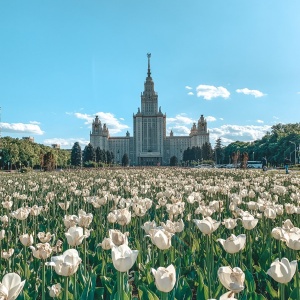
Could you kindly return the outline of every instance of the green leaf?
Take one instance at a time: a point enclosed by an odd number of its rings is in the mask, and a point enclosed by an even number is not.
[[[272,287],[271,283],[267,280],[266,281],[266,289],[269,294],[274,298],[271,299],[276,299],[278,298],[278,294],[276,290]]]
[[[267,248],[261,255],[259,261],[259,263],[262,269],[265,270],[269,268],[270,267],[266,265],[267,260],[268,262],[269,256],[269,251]]]
[[[175,297],[178,299],[187,300],[191,300],[192,298],[192,291],[185,278],[183,277],[181,277],[178,281],[178,286],[176,290]]]
[[[140,285],[139,287],[138,285],[138,290],[139,298],[142,300],[159,300],[159,298],[150,290],[144,285]]]
[[[289,297],[288,300],[299,300],[297,297],[297,288],[294,288]]]
[[[248,292],[250,293],[255,292],[256,288],[255,282],[253,276],[249,270],[247,268],[244,273],[245,273],[245,280],[246,278],[245,282],[247,289]]]

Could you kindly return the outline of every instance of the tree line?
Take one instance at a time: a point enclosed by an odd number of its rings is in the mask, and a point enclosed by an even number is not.
[[[21,139],[8,137],[4,137],[0,139],[0,169],[11,170],[28,168],[41,169],[45,169],[64,168],[70,165],[70,151],[62,149],[55,149],[51,147],[40,144],[38,144],[26,139]]]
[[[222,146],[221,139],[217,140],[216,146],[214,149],[217,163],[232,163],[232,158],[234,154],[240,154],[247,153],[249,160],[260,161],[265,157],[270,165],[275,166],[279,166],[283,164],[285,158],[290,159],[292,163],[299,163],[300,129],[300,123],[288,124],[281,124],[281,123],[272,126],[270,131],[265,134],[261,139],[250,142],[246,142],[236,141],[226,146]]]
[[[267,132],[261,139],[251,142],[236,141],[223,147],[221,138],[217,139],[213,149],[210,143],[206,143],[201,147],[193,147],[185,149],[182,156],[182,161],[179,162],[176,156],[171,157],[170,161],[170,165],[198,163],[208,161],[213,161],[217,164],[226,164],[231,163],[238,157],[243,157],[247,154],[248,160],[254,160],[261,161],[263,157],[266,157],[269,164],[276,166],[281,165],[286,157],[290,159],[293,163],[299,163],[300,129],[300,123],[292,124],[277,124],[272,126],[270,132]],[[96,149],[89,143],[82,152],[80,144],[76,141],[71,150],[57,149],[32,142],[30,140],[7,137],[0,138],[0,139],[0,168],[8,170],[26,168],[32,168],[48,170],[52,170],[56,168],[64,168],[72,166],[76,167],[80,166],[91,167],[105,165],[110,165],[114,163],[114,155],[111,151],[107,151],[98,147]],[[123,166],[127,166],[129,162],[128,154],[124,153],[121,161]]]
[[[71,155],[71,165],[77,167],[82,165],[85,167],[94,167],[106,165],[110,165],[115,163],[114,158],[115,158],[113,152],[106,150],[102,149],[99,147],[94,148],[90,142],[87,146],[86,145],[83,151],[82,152],[81,147],[78,142],[74,143],[74,144],[72,148]],[[128,166],[129,162],[128,154],[125,153],[122,158],[122,165],[124,166]]]

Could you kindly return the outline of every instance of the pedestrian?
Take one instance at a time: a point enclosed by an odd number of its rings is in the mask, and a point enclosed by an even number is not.
[[[266,171],[267,169],[267,161],[266,157],[263,157],[262,160],[262,167],[263,171]]]
[[[289,174],[289,169],[288,171],[289,165],[291,163],[290,158],[289,160],[286,156],[284,160],[284,165],[286,173],[287,174]]]

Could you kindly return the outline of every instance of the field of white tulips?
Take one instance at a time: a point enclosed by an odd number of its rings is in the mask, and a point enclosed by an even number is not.
[[[163,168],[143,168],[84,170],[44,173],[13,174],[5,173],[0,174],[0,250],[1,254],[0,277],[0,300],[17,299],[80,299],[84,300],[101,299],[109,300],[138,299],[156,300],[173,299],[182,300],[203,299],[249,299],[256,300],[269,299],[300,300],[299,260],[300,256],[300,173],[292,172],[288,174],[246,170]]]

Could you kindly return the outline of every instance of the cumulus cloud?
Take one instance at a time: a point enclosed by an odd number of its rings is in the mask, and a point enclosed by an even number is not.
[[[62,147],[61,148],[67,149],[71,149],[73,146],[75,142],[80,142],[78,143],[82,146],[80,147],[84,147],[89,144],[90,141],[86,140],[83,138],[70,138],[66,139],[60,138],[52,138],[48,139],[45,139],[43,143],[50,146],[53,144],[58,144]]]
[[[206,100],[210,100],[213,98],[221,97],[225,99],[229,98],[230,94],[230,92],[225,88],[221,86],[217,87],[209,85],[198,85],[196,89],[198,98],[199,97],[203,97]]]
[[[167,122],[182,125],[182,124],[185,125],[193,124],[195,121],[196,123],[196,121],[188,117],[183,113],[181,114],[179,114],[172,118],[171,116],[171,118],[167,118]]]
[[[258,98],[264,96],[265,94],[260,91],[256,90],[251,90],[247,88],[242,88],[244,89],[237,89],[236,92],[238,93],[242,93],[246,95],[251,95],[255,97],[256,98]]]
[[[262,120],[256,120],[257,123],[261,123],[261,124],[265,122]]]
[[[228,125],[223,125],[217,128],[209,128],[210,134],[211,143],[214,144],[214,142],[217,138],[221,138],[224,144],[226,144],[237,141],[237,140],[247,142],[253,141],[259,139],[260,139],[265,135],[267,131],[270,131],[271,127],[272,126],[266,125],[244,125],[246,126],[238,125],[234,125],[226,124]]]
[[[75,117],[79,119],[85,120],[85,124],[87,125],[91,125],[96,115],[98,115],[99,118],[102,124],[106,123],[107,126],[109,130],[110,134],[115,134],[120,132],[125,129],[129,129],[129,126],[120,122],[121,118],[118,120],[113,114],[109,113],[102,112],[98,112],[93,115],[86,114],[80,113],[74,113]]]
[[[187,95],[192,96],[195,94],[193,92],[189,92],[188,94],[187,92]]]
[[[17,123],[1,123],[1,128],[3,132],[14,133],[20,133],[36,135],[42,135],[45,133],[41,129],[37,124],[33,124]]]
[[[176,135],[181,136],[185,135],[189,135],[190,131],[191,125],[196,122],[196,121],[191,118],[187,117],[186,114],[182,113],[175,116],[176,117],[167,118],[167,133],[168,133],[172,130],[175,136]]]
[[[168,133],[169,132],[172,130],[174,135],[177,136],[185,136],[189,135],[190,131],[190,128],[186,127],[188,126],[179,125],[175,125],[175,126],[167,128]]]
[[[212,116],[207,116],[206,119],[208,122],[212,122],[216,121],[216,118]]]
[[[41,123],[37,121],[30,121],[29,123],[31,124],[40,125]]]
[[[192,90],[192,87],[188,86],[185,86],[186,89],[191,90]]]

